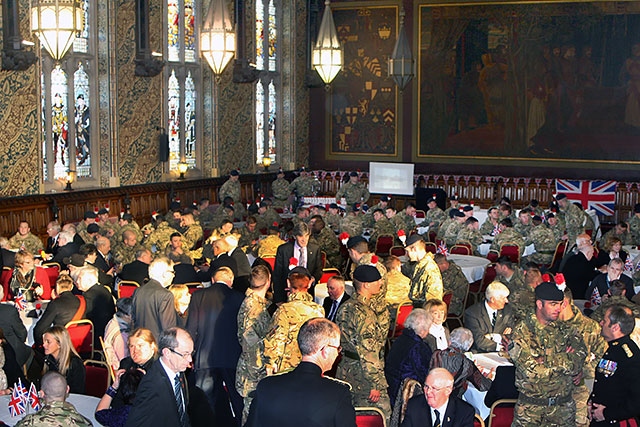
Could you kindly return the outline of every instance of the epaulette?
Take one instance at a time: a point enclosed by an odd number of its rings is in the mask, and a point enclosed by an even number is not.
[[[324,376],[322,377],[333,381],[345,387],[350,391],[352,391],[352,385],[348,382],[329,376]]]
[[[632,358],[633,357],[633,353],[627,344],[623,344],[622,347],[622,348],[625,352],[628,358]]]

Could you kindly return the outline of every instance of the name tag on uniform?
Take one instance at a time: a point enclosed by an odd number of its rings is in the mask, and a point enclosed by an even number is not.
[[[617,362],[609,360],[603,359],[601,359],[598,365],[597,370],[601,373],[607,377],[613,375],[615,372],[617,368]]]

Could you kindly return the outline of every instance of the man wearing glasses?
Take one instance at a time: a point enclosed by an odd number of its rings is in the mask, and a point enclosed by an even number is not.
[[[128,417],[126,426],[151,426],[155,427],[163,425],[181,427],[190,427],[189,417],[187,413],[188,401],[187,383],[183,372],[191,365],[194,347],[193,340],[187,331],[176,327],[172,327],[160,333],[158,341],[160,356],[147,372],[140,383],[134,404]]]
[[[409,400],[404,419],[401,425],[403,427],[423,426],[444,427],[464,427],[473,425],[474,414],[475,410],[471,405],[456,397],[451,395],[453,389],[454,379],[451,373],[443,368],[433,368],[427,376],[424,388],[424,395],[418,395]]]
[[[246,427],[266,426],[293,427],[315,425],[349,427],[355,427],[355,411],[352,403],[348,384],[326,377],[322,377],[322,373],[330,370],[340,351],[340,330],[334,323],[324,318],[317,317],[306,321],[301,327],[297,337],[297,342],[302,354],[302,360],[294,370],[286,374],[267,377],[259,383],[252,402]]]

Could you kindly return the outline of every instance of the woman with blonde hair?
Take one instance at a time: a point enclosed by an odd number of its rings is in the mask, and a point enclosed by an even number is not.
[[[82,394],[85,390],[85,368],[80,357],[73,346],[69,333],[66,328],[59,326],[52,326],[43,333],[43,345],[45,356],[44,374],[48,371],[54,371],[59,373],[65,377],[71,393],[77,393]]]
[[[188,307],[191,299],[191,295],[187,286],[183,284],[175,284],[168,287],[169,291],[173,294],[174,300],[174,307],[176,312],[177,324],[178,327],[185,328],[186,326],[188,315]]]
[[[34,301],[37,297],[46,300],[51,299],[51,287],[49,277],[44,269],[40,266],[36,266],[34,256],[31,252],[20,250],[15,254],[15,267],[9,281],[7,287],[13,299],[20,294],[24,294],[27,301]]]

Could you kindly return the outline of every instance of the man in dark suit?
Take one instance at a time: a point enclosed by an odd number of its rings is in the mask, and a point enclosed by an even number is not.
[[[321,376],[323,372],[330,370],[340,350],[340,330],[334,323],[322,318],[314,318],[305,322],[300,329],[297,340],[302,356],[300,364],[292,371],[286,374],[267,377],[259,382],[248,416],[247,427],[268,426],[291,427],[296,426],[334,426],[355,427],[355,412],[348,387],[343,383]]]
[[[77,285],[79,290],[81,290],[86,301],[86,318],[92,321],[94,328],[94,346],[100,346],[99,338],[104,336],[105,328],[108,322],[112,319],[115,312],[115,306],[113,298],[110,291],[98,282],[98,272],[97,268],[88,265],[81,268],[77,277]]]
[[[49,261],[53,262],[57,262],[64,270],[66,264],[64,261],[65,258],[69,258],[72,255],[78,253],[81,247],[73,242],[73,237],[70,233],[62,231],[58,235],[57,241],[58,243],[58,247],[56,255]]]
[[[290,263],[292,258],[296,260],[296,264],[307,268],[307,269],[315,279],[316,284],[322,276],[321,249],[315,244],[309,242],[310,232],[308,225],[303,222],[299,222],[292,230],[295,240],[294,242],[290,242],[280,245],[277,250],[273,275],[274,302],[278,303],[287,301],[287,294],[286,289]],[[313,287],[309,291],[313,296]]]
[[[98,252],[96,260],[94,264],[96,267],[105,272],[109,271],[111,268],[111,264],[109,259],[110,255],[111,245],[110,241],[107,237],[101,236],[95,241],[96,248]]]
[[[233,287],[244,295],[249,286],[249,283],[251,271],[251,267],[245,252],[238,248],[238,239],[236,235],[229,235],[224,238],[228,246],[228,254],[236,263],[237,269],[237,273],[234,273],[234,282]]]
[[[511,334],[512,312],[509,307],[504,308],[508,302],[509,289],[505,285],[497,281],[493,281],[487,288],[485,295],[485,301],[479,302],[468,308],[465,312],[465,326],[472,332],[474,340],[472,350],[478,352],[489,352],[500,351],[502,348],[502,336]]]
[[[16,308],[10,304],[0,304],[0,327],[4,333],[6,340],[14,350],[18,364],[21,366],[25,364],[31,355],[31,348],[24,343],[27,337],[27,331],[22,321]],[[4,293],[3,288],[0,285],[0,299],[1,301]]]
[[[135,427],[149,427],[168,426],[185,427],[190,426],[188,412],[189,398],[184,372],[191,363],[194,349],[193,341],[188,332],[182,328],[173,327],[163,331],[159,336],[158,344],[160,355],[159,359],[153,364],[141,381],[132,407],[127,420],[126,426]]]
[[[215,271],[221,267],[227,267],[231,269],[234,274],[234,278],[238,273],[238,268],[236,260],[228,254],[229,246],[225,239],[218,239],[212,243],[212,250],[215,258],[213,258],[210,264],[209,271],[211,276]]]
[[[161,332],[172,327],[176,326],[177,322],[176,312],[174,306],[174,298],[171,292],[167,288],[171,285],[174,273],[170,261],[165,257],[157,257],[149,266],[149,282],[136,289],[132,298],[132,309],[134,328],[143,327],[151,330],[155,337],[159,337]]]
[[[456,397],[451,395],[454,381],[452,374],[444,368],[435,368],[429,372],[424,387],[425,395],[418,395],[409,400],[404,419],[401,425],[403,427],[433,426],[450,427],[466,427],[473,426],[475,410],[470,404]]]
[[[50,221],[47,226],[47,232],[48,236],[46,245],[45,250],[46,253],[54,256],[56,255],[59,247],[58,240],[59,234],[61,230],[60,224],[56,221]]]
[[[2,267],[15,268],[15,258],[16,252],[9,249],[9,243],[7,237],[0,237],[0,249],[2,261]]]
[[[121,280],[133,281],[142,286],[148,278],[149,265],[153,259],[151,251],[145,248],[136,251],[136,260],[123,266],[122,270],[118,275]]]
[[[324,299],[323,306],[325,313],[325,317],[333,322],[338,309],[345,301],[350,300],[350,296],[345,291],[345,282],[343,276],[334,276],[328,279],[327,286],[328,296]]]
[[[33,333],[36,347],[41,347],[44,333],[50,326],[64,326],[75,317],[78,319],[84,319],[86,310],[86,302],[82,301],[83,307],[81,307],[81,299],[73,293],[74,285],[73,281],[69,275],[60,277],[56,283],[57,298],[50,301],[41,317],[35,325]]]
[[[192,296],[188,310],[187,329],[195,341],[196,356],[193,363],[195,384],[204,391],[216,416],[217,424],[240,426],[243,406],[243,400],[235,388],[235,378],[236,368],[242,349],[237,338],[237,317],[244,295],[232,288],[234,281],[233,272],[227,267],[223,267],[214,272],[211,287],[195,291]],[[235,417],[228,413],[230,401]]]
[[[608,294],[609,288],[614,280],[621,280],[625,285],[625,296],[630,300],[635,295],[634,282],[630,277],[624,274],[624,262],[619,258],[615,258],[610,261],[607,267],[607,273],[602,273],[594,277],[585,295],[585,300],[597,300],[597,296],[602,297]],[[596,287],[598,291],[596,295]]]

